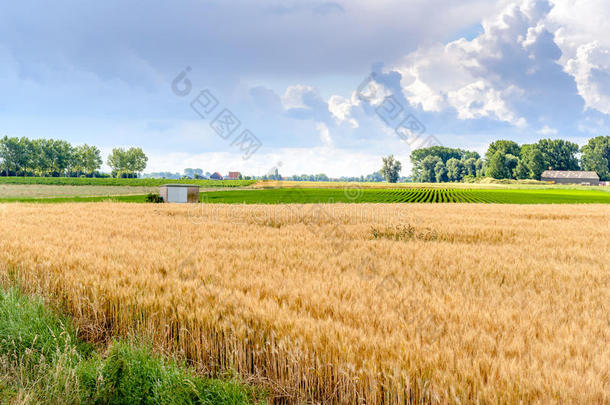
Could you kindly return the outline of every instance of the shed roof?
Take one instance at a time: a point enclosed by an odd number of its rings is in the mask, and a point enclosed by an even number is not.
[[[596,172],[592,171],[563,171],[547,170],[542,173],[541,177],[552,178],[565,178],[586,179],[599,180],[599,177]]]
[[[165,184],[161,186],[164,187],[199,187],[199,185],[185,184]]]

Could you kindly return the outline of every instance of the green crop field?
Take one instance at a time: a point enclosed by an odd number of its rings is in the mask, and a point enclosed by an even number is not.
[[[19,177],[0,177],[0,184],[30,184],[53,185],[88,186],[126,186],[153,187],[165,184],[191,184],[198,185],[202,187],[241,187],[248,186],[256,182],[253,180],[181,180],[159,179],[151,179],[139,178],[135,179],[115,178],[93,178],[59,177]]]
[[[284,189],[241,190],[205,192],[200,194],[202,202],[218,203],[272,204],[281,203],[330,203],[334,202],[351,203],[501,203],[524,204],[567,203],[610,203],[610,194],[596,189],[587,190],[551,189],[478,189],[432,188],[388,189],[339,189],[288,188]]]
[[[555,189],[481,189],[444,188],[413,187],[396,189],[373,189],[289,188],[267,189],[237,189],[200,192],[200,201],[206,203],[245,204],[334,203],[488,203],[511,204],[566,204],[589,203],[610,203],[610,193],[593,188],[587,190]],[[26,202],[49,203],[114,201],[121,202],[145,203],[146,195],[118,195],[116,196],[66,196],[47,198],[0,198],[0,202]]]

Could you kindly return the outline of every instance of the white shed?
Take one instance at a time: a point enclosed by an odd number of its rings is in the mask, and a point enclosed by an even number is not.
[[[195,185],[183,184],[168,184],[160,186],[160,195],[166,203],[199,203],[199,186]]]

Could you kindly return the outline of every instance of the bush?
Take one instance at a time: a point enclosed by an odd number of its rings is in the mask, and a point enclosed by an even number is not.
[[[465,183],[474,183],[476,181],[476,177],[472,175],[467,175],[463,177],[462,181]]]
[[[96,356],[83,363],[79,371],[80,380],[88,396],[83,399],[85,403],[116,404],[247,404],[253,402],[249,393],[236,383],[208,380],[194,376],[184,365],[165,360],[152,354],[151,348],[137,347],[125,342],[115,342],[106,357]]]
[[[162,197],[158,194],[153,193],[149,193],[146,197],[146,202],[151,203],[163,203],[164,201]]]

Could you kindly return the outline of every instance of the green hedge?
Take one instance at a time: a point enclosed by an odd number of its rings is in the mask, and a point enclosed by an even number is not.
[[[241,187],[253,184],[256,180],[182,180],[160,179],[150,179],[140,178],[136,179],[120,178],[95,178],[49,177],[21,177],[17,176],[9,177],[0,176],[0,184],[31,184],[54,185],[71,185],[104,186],[141,186],[150,187],[159,186],[165,184],[192,184],[204,187]]]

